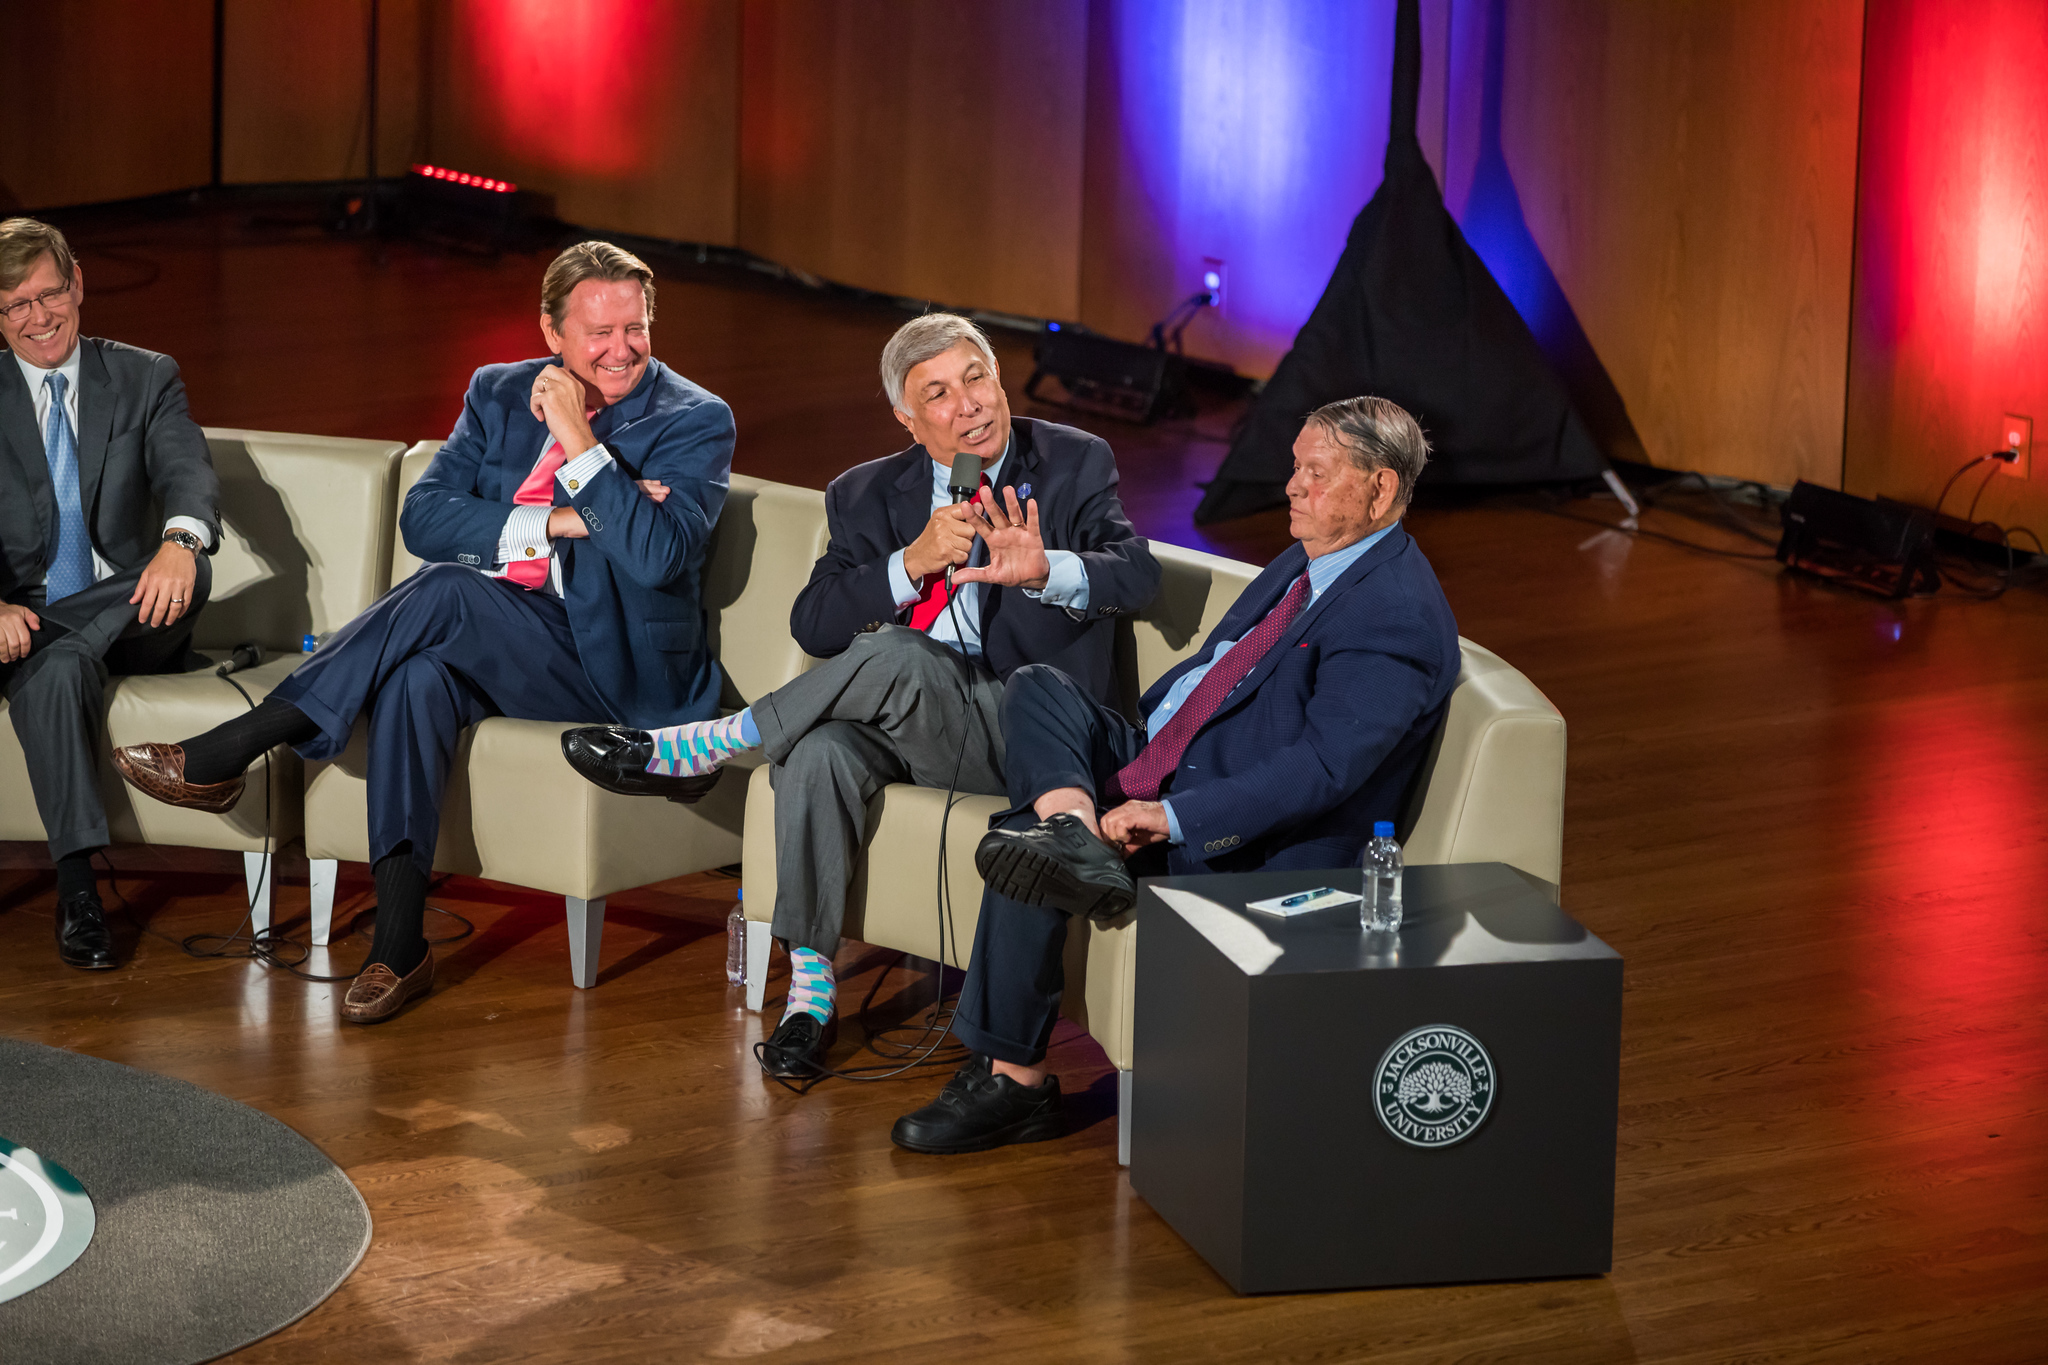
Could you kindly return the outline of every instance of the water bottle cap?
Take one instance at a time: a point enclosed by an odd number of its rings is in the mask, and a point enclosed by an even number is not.
[[[1393,838],[1395,827],[1392,821],[1381,820],[1374,823],[1374,838]]]
[[[736,901],[743,901],[744,897],[743,888],[736,888]]]
[[[302,640],[302,652],[310,653],[315,652],[318,646],[317,637],[312,633],[306,633]]]

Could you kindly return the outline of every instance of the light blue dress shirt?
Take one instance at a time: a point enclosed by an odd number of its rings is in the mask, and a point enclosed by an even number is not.
[[[1072,551],[1045,550],[1050,568],[1046,585],[1042,590],[1022,589],[1026,596],[1053,606],[1086,612],[1089,601],[1089,585],[1080,556]],[[955,595],[958,606],[956,630],[956,614],[950,607],[935,620],[926,633],[933,639],[962,648],[970,657],[981,657],[980,618],[980,582],[960,585]],[[888,560],[888,577],[898,610],[917,602],[922,589],[903,569],[904,549],[899,549]],[[932,512],[951,504],[950,465],[933,461]],[[997,482],[1010,449],[1006,447],[1003,456],[983,472],[993,485]]]
[[[1236,642],[1235,638],[1211,642],[1206,661],[1182,675],[1146,719],[1147,742],[1152,740],[1184,703],[1209,670]],[[1304,612],[1313,608],[1327,587],[1333,583],[1392,529],[1391,524],[1342,549],[1311,559],[1307,569],[1311,588],[1311,599]],[[1183,834],[1169,798],[1163,802],[1169,825],[1169,845],[1178,846],[1184,842]]]

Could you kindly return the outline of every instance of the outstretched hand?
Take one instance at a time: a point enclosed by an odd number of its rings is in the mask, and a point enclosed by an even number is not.
[[[1037,499],[1020,506],[1014,487],[1001,490],[1007,506],[987,489],[970,504],[976,514],[969,523],[989,548],[989,562],[982,567],[956,570],[951,581],[955,584],[982,582],[1039,590],[1045,587],[1051,569],[1040,531]]]

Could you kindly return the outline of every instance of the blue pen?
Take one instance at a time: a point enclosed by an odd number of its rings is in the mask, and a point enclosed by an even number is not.
[[[1295,907],[1316,899],[1332,895],[1338,894],[1335,889],[1326,887],[1303,893],[1283,899],[1280,903],[1283,907]]]

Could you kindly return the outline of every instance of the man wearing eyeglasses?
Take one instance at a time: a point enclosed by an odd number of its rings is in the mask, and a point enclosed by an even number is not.
[[[110,841],[95,764],[108,675],[183,671],[194,619],[211,584],[206,559],[217,543],[219,487],[205,439],[189,415],[178,367],[169,357],[79,333],[85,275],[58,229],[19,216],[0,223],[0,324],[12,361],[0,363],[0,442],[13,458],[0,460],[0,681],[57,871],[56,939],[60,960],[84,970],[118,966],[94,880],[91,856]]]

